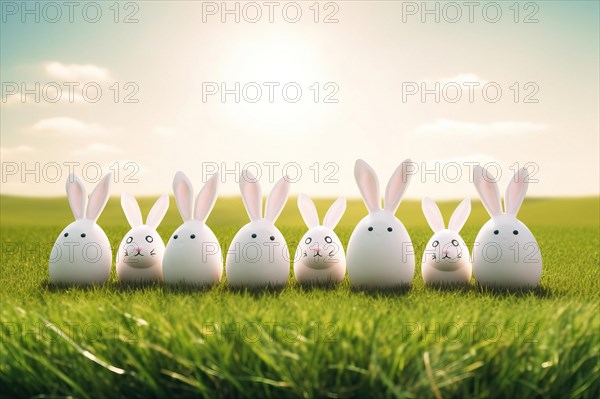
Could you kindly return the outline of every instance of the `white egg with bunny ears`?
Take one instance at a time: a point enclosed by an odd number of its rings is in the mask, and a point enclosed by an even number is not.
[[[344,249],[340,239],[333,230],[342,218],[346,208],[346,200],[342,197],[338,198],[331,206],[325,216],[321,226],[317,211],[312,199],[301,193],[298,198],[298,207],[305,222],[309,229],[301,239],[296,251],[294,261],[294,272],[296,280],[302,284],[337,284],[343,280],[346,270],[346,261]]]
[[[409,168],[413,163],[407,159],[398,166],[389,181],[386,189],[384,205],[382,210],[378,179],[374,170],[364,160],[358,159],[355,165],[355,178],[365,204],[369,212],[358,224],[351,235],[346,253],[348,273],[352,285],[366,288],[406,286],[410,284],[414,276],[415,262],[413,247],[409,234],[400,220],[396,218],[395,213],[410,182],[411,176]]]
[[[216,202],[219,175],[215,174],[209,178],[199,193],[194,204],[194,192],[192,184],[185,174],[179,171],[175,176],[173,182],[173,189],[178,209],[184,223],[172,234],[167,244],[163,261],[163,282],[170,284],[179,284],[204,286],[216,284],[221,280],[223,269],[223,261],[221,248],[217,238],[211,229],[206,225],[206,221]]]
[[[135,198],[132,194],[125,192],[121,195],[121,205],[131,228],[122,240],[117,251],[116,260],[116,269],[119,280],[123,282],[149,282],[162,280],[162,265],[165,248],[164,242],[156,230],[168,210],[169,204],[168,194],[163,194],[155,203],[149,213],[145,224],[143,223],[141,210]]]
[[[240,189],[244,205],[251,221],[241,228],[232,240],[226,259],[226,273],[230,285],[236,287],[248,287],[281,286],[287,284],[290,267],[290,256],[286,241],[279,229],[274,224],[284,207],[288,197],[290,185],[286,177],[281,178],[275,185],[267,198],[264,215],[262,217],[262,195],[261,188],[256,178],[247,170],[243,170],[240,176]]]
[[[528,186],[529,176],[526,169],[522,168],[517,171],[508,186],[504,200],[505,211],[503,213],[500,194],[497,182],[490,177],[485,169],[479,166],[474,166],[474,183],[484,206],[491,216],[490,220],[483,225],[475,240],[473,251],[473,272],[476,280],[480,285],[513,288],[538,287],[542,274],[542,258],[538,244],[530,230],[516,217],[525,197]]]
[[[109,279],[112,262],[112,254],[109,240],[106,234],[96,222],[108,201],[112,174],[110,173],[102,178],[88,198],[82,181],[74,174],[69,175],[66,185],[67,197],[75,220],[64,229],[57,238],[50,255],[49,270],[50,282],[56,284],[89,284],[104,283]]]
[[[464,199],[455,210],[446,229],[443,218],[437,203],[426,196],[422,201],[422,210],[434,234],[427,243],[422,260],[422,276],[425,284],[439,285],[468,284],[471,278],[472,268],[469,251],[465,242],[459,234],[469,216],[471,209],[471,204],[468,198]]]

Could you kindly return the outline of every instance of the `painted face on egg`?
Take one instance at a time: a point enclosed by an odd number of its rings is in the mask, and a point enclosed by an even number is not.
[[[346,209],[346,199],[342,197],[338,198],[328,209],[321,224],[316,207],[312,199],[302,193],[298,197],[298,208],[308,229],[301,239],[296,248],[294,260],[294,274],[297,281],[301,284],[338,284],[344,279],[346,271],[346,259],[345,252],[340,239],[335,233],[334,229],[341,219]]]
[[[195,248],[199,251],[201,251],[203,246],[206,246],[206,239],[211,240],[212,236],[207,225],[199,221],[188,221],[180,226],[171,236],[167,245],[171,249],[176,252],[181,251],[186,251],[186,249],[190,247]]]
[[[524,200],[528,188],[529,176],[526,168],[519,169],[509,183],[504,198],[504,211],[502,207],[500,194],[497,182],[486,178],[487,170],[475,165],[473,173],[474,183],[483,204],[491,218],[480,230],[475,240],[473,252],[473,270],[476,280],[483,285],[516,288],[532,288],[539,285],[542,275],[542,259],[540,249],[532,233],[516,216]]]
[[[194,220],[183,223],[171,236],[166,247],[163,265],[164,281],[173,284],[181,283],[200,284],[213,284],[220,281],[222,274],[222,255],[220,245],[217,238],[210,228],[203,221]]]
[[[268,264],[280,262],[289,262],[289,257],[287,245],[281,232],[270,222],[263,220],[255,220],[242,227],[232,241],[233,243],[230,250],[239,263],[254,264]]]
[[[301,263],[312,269],[326,269],[342,261],[344,257],[344,253],[337,235],[331,229],[320,226],[312,229],[303,236],[298,246],[295,259],[296,262]]]
[[[352,285],[362,287],[392,287],[410,284],[414,276],[415,263],[412,242],[408,233],[401,221],[394,216],[413,175],[410,173],[412,162],[408,159],[402,162],[396,169],[389,180],[385,191],[384,204],[382,209],[378,178],[374,170],[365,161],[358,159],[355,164],[355,178],[365,204],[369,212],[358,224],[350,237],[346,254],[348,274]]]
[[[190,181],[183,172],[177,172],[173,181],[173,189],[178,209],[184,223],[178,227],[170,237],[166,247],[163,262],[163,281],[168,284],[207,285],[217,284],[221,279],[223,267],[222,262],[222,254],[218,239],[206,223],[208,217],[216,201],[219,175],[215,174],[207,181],[193,203],[194,190]]]
[[[161,238],[156,234],[155,230],[147,226],[139,226],[135,229],[131,229],[122,241],[119,248],[119,255],[124,263],[133,268],[148,268],[162,261],[162,257],[164,252],[165,247]]]
[[[245,207],[250,219],[249,223],[243,226],[237,233],[232,240],[226,256],[226,272],[229,284],[235,287],[242,287],[281,286],[286,284],[289,276],[290,262],[289,249],[284,237],[274,224],[284,207],[289,193],[289,182],[287,177],[280,178],[267,198],[264,215],[262,211],[262,197],[260,185],[254,176],[249,171],[243,170],[240,176],[240,190]]]
[[[90,220],[82,219],[71,223],[60,233],[51,252],[50,261],[52,263],[77,266],[78,265],[82,267],[87,263],[95,264],[110,254],[110,245],[108,240],[102,229],[95,223]]]
[[[542,260],[539,246],[530,230],[521,222],[510,215],[498,215],[486,223],[477,235],[473,255],[475,277],[483,284],[518,287],[523,285],[532,287],[538,285],[542,275]]]
[[[466,266],[470,261],[468,248],[466,244],[458,234],[449,230],[440,231],[433,236],[427,244],[423,260],[436,269],[443,271],[451,271],[459,269]]]
[[[496,243],[501,249],[499,257],[510,256],[511,250],[509,249],[515,245],[524,247],[526,243],[536,243],[535,238],[528,228],[521,222],[510,215],[499,215],[487,222],[481,229],[479,234],[482,238],[486,238],[488,242]]]
[[[376,256],[378,252],[383,252],[392,246],[407,246],[412,243],[405,233],[406,229],[400,221],[392,215],[385,211],[381,211],[366,216],[356,227],[355,232],[362,242],[358,244],[370,248],[373,256]]]
[[[370,286],[381,287],[408,284],[412,281],[414,274],[414,252],[411,239],[403,224],[389,212],[383,210],[368,215],[360,221],[354,230],[349,240],[347,253],[348,273],[352,283],[359,286]]]
[[[96,222],[104,208],[109,197],[109,192],[112,175],[110,173],[103,177],[88,198],[82,181],[75,174],[70,174],[66,184],[67,196],[75,221],[68,225],[58,236],[50,255],[49,264],[49,278],[51,283],[60,284],[85,284],[104,283],[109,279],[112,262],[112,254],[109,240],[105,233]]]

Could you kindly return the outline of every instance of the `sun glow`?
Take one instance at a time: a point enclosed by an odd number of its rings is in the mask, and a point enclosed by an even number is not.
[[[263,40],[247,40],[241,43],[233,53],[223,72],[224,81],[220,83],[217,94],[213,97],[224,104],[221,108],[224,116],[234,122],[238,128],[260,134],[301,134],[311,129],[320,117],[323,99],[326,94],[324,87],[327,81],[313,49],[299,38],[274,34]],[[325,87],[331,92],[331,85]]]

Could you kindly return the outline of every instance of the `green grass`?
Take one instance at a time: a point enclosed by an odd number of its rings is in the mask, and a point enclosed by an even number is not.
[[[315,289],[299,287],[292,278],[284,290],[247,291],[230,289],[225,282],[207,291],[157,285],[138,287],[119,286],[114,274],[105,286],[58,288],[47,284],[47,261],[54,238],[72,218],[65,198],[43,199],[1,197],[1,278],[0,397],[115,397],[142,398],[167,396],[288,397],[473,397],[540,397],[577,398],[600,396],[600,310],[599,199],[527,199],[519,217],[532,229],[540,245],[545,265],[540,289],[514,292],[484,290],[474,285],[461,291],[424,288],[419,266],[410,290],[386,291],[354,291],[346,280],[340,287]],[[246,219],[240,198],[220,198],[209,223],[225,246]],[[402,203],[398,216],[404,221],[415,243],[418,258],[430,234],[417,201]],[[128,229],[117,199],[112,199],[99,222],[115,247]],[[277,223],[289,242],[297,241],[305,231],[293,198]],[[345,245],[355,223],[366,213],[360,201],[350,201],[347,213],[337,231]],[[461,235],[470,242],[487,216],[478,201],[473,200],[473,214]],[[166,239],[180,222],[173,200],[168,214],[159,231]],[[446,219],[457,202],[441,204]],[[145,215],[154,200],[149,198],[141,203]],[[320,212],[332,201],[318,201]]]

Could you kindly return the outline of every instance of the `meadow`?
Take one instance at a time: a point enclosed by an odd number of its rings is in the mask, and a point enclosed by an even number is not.
[[[128,286],[119,284],[113,268],[110,282],[98,287],[56,287],[48,284],[48,256],[57,234],[73,219],[65,198],[0,197],[1,273],[0,397],[112,397],[143,398],[172,396],[193,397],[288,397],[503,398],[549,397],[560,398],[596,398],[600,396],[600,263],[599,198],[550,199],[526,198],[519,217],[533,231],[541,248],[544,265],[541,287],[533,290],[506,291],[485,289],[474,284],[462,290],[424,287],[418,261],[411,289],[380,291],[353,290],[347,279],[340,286],[319,288],[298,286],[291,271],[289,285],[281,290],[233,290],[225,280],[211,289],[198,290],[160,285]],[[225,247],[247,218],[240,198],[220,198],[208,222]],[[431,233],[417,201],[404,201],[397,212],[412,237],[418,260]],[[111,240],[113,251],[129,228],[116,197],[111,199],[99,221]],[[295,198],[291,198],[277,224],[290,244],[298,241],[306,229],[297,210]],[[336,231],[346,246],[354,225],[367,213],[361,200],[353,200]],[[473,241],[481,225],[489,218],[478,200],[473,199],[473,212],[461,234],[468,243]],[[165,242],[181,221],[172,198],[170,210],[158,230]],[[458,202],[453,200],[440,206],[446,220]],[[322,215],[333,200],[317,200],[317,207]],[[146,216],[155,198],[139,201]]]

